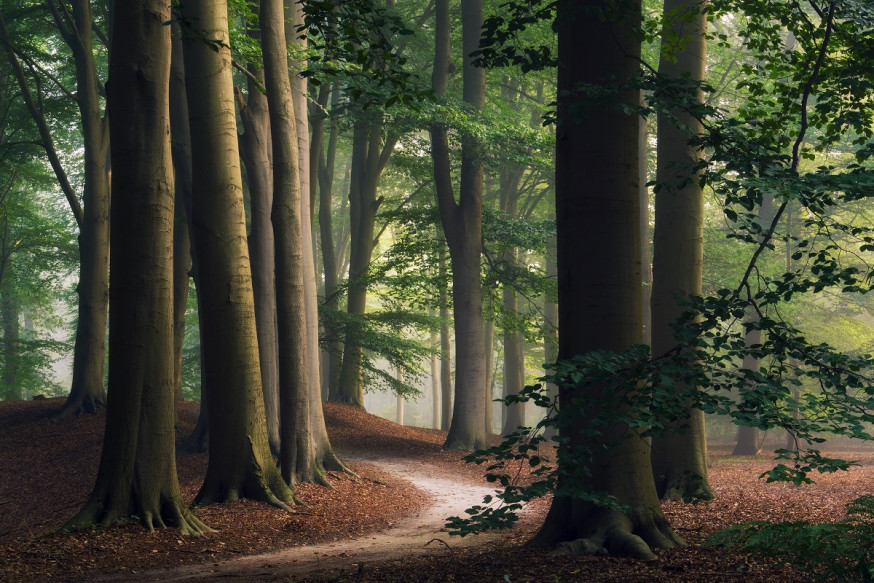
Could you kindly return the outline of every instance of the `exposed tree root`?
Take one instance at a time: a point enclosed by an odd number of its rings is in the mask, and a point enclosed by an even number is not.
[[[644,508],[631,511],[627,514],[615,510],[605,509],[594,510],[585,517],[572,523],[571,512],[560,518],[552,520],[548,517],[543,529],[529,542],[529,546],[547,546],[554,547],[553,554],[557,556],[582,555],[608,555],[633,558],[646,561],[657,559],[652,549],[685,546],[685,542],[672,530],[662,515]],[[551,508],[550,514],[555,514]]]
[[[77,395],[71,394],[60,409],[49,418],[52,422],[61,420],[67,417],[77,415],[84,413],[93,414],[97,412],[100,408],[105,407],[105,398],[98,395],[82,392]]]
[[[78,530],[97,526],[105,528],[134,519],[138,519],[146,529],[151,532],[157,528],[176,527],[183,535],[197,535],[215,531],[206,525],[190,510],[185,507],[180,500],[174,500],[169,496],[161,496],[161,499],[147,505],[138,504],[135,513],[121,508],[122,504],[116,498],[108,501],[91,501],[62,527],[62,530]]]

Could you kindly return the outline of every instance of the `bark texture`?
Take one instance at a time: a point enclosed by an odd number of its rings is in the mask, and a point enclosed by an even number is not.
[[[596,100],[575,94],[581,84],[626,83],[639,72],[640,41],[635,33],[641,17],[640,1],[622,3],[622,10],[613,11],[614,3],[602,0],[562,1],[558,3],[559,94],[556,166],[556,197],[559,304],[559,359],[565,359],[597,349],[624,351],[641,340],[641,298],[638,160],[639,117],[624,113],[618,104],[636,105],[638,91],[624,91],[593,107]],[[600,439],[580,431],[570,431],[568,447],[587,447],[593,454],[590,477],[580,478],[585,489],[612,495],[631,510],[624,513],[574,498],[556,497],[533,544],[556,546],[559,553],[605,551],[648,560],[656,558],[649,547],[670,547],[682,543],[662,515],[654,484],[647,443],[627,426],[616,422],[606,426]],[[606,390],[631,391],[635,388],[567,387],[561,387],[562,409],[571,413],[575,398],[597,399]],[[583,416],[574,427],[587,428],[591,422]],[[621,395],[611,395],[620,403]]]
[[[261,383],[252,280],[246,234],[245,216],[228,38],[227,6],[225,2],[190,0],[182,8],[183,19],[196,23],[202,35],[215,42],[212,46],[199,37],[186,36],[184,48],[192,146],[193,184],[192,218],[198,269],[198,302],[203,334],[204,381],[207,386],[210,425],[209,462],[206,478],[196,499],[198,503],[220,502],[245,497],[267,502],[283,508],[292,500],[292,493],[282,479],[269,451]]]
[[[112,87],[109,103],[112,138],[116,155],[113,179],[116,194],[112,209],[112,259],[109,392],[106,435],[95,487],[83,509],[67,523],[68,528],[96,524],[108,525],[136,515],[149,530],[170,523],[186,534],[209,530],[185,508],[176,475],[174,450],[172,252],[174,210],[172,168],[169,139],[168,84],[170,61],[170,29],[163,24],[171,18],[166,3],[147,1],[117,1],[110,72]]]
[[[455,397],[449,431],[444,447],[448,449],[470,450],[486,446],[485,416],[484,411],[486,383],[480,264],[482,244],[483,164],[478,158],[478,143],[472,135],[462,136],[462,157],[458,203],[455,199],[450,172],[447,127],[435,123],[431,128],[431,144],[438,204],[443,228],[449,248],[452,271],[456,353]],[[474,111],[482,111],[485,97],[485,71],[473,65],[471,54],[478,48],[483,18],[481,0],[462,2],[463,98]],[[449,6],[446,0],[436,1],[435,55],[431,86],[437,96],[445,96],[448,85],[449,63]]]
[[[679,303],[691,295],[702,294],[704,202],[703,192],[695,166],[700,162],[703,152],[689,142],[704,131],[701,123],[690,114],[677,108],[669,112],[660,111],[658,115],[658,147],[657,180],[659,187],[655,195],[654,249],[651,306],[651,346],[654,357],[661,356],[676,345],[672,324],[686,309]],[[687,415],[662,435],[652,439],[652,461],[657,490],[662,498],[675,499],[692,496],[708,499],[714,497],[707,480],[707,456],[704,412],[689,404]],[[704,81],[706,59],[706,15],[701,4],[691,0],[665,0],[666,37],[683,39],[683,48],[670,55],[662,53],[659,65],[659,74],[674,80]],[[703,92],[696,90],[690,99],[703,104]]]

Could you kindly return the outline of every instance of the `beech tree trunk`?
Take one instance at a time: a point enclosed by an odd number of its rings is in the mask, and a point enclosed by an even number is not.
[[[638,92],[627,90],[611,97],[609,104],[576,93],[580,86],[628,84],[639,71],[641,6],[638,0],[624,3],[618,11],[613,3],[605,0],[559,1],[557,9],[558,41],[558,113],[556,171],[556,197],[559,309],[559,359],[566,359],[598,349],[623,352],[642,340],[638,161],[639,117],[623,112],[621,104],[633,107],[638,103]],[[630,509],[626,512],[601,507],[577,498],[556,496],[533,545],[560,545],[560,553],[606,550],[612,555],[656,559],[650,547],[672,547],[683,542],[670,528],[661,510],[652,475],[648,444],[626,425],[613,422],[599,439],[584,431],[592,424],[573,401],[582,397],[581,391],[595,403],[606,390],[633,391],[634,387],[621,388],[561,386],[562,412],[578,411],[574,426],[581,429],[569,433],[568,458],[573,459],[573,448],[584,447],[593,453],[589,476],[578,478],[584,490],[609,494]],[[573,474],[571,467],[562,466],[564,479]]]
[[[441,394],[441,430],[448,431],[450,425],[452,413],[452,350],[449,323],[450,318],[448,305],[449,301],[447,288],[441,283],[446,280],[447,270],[445,249],[441,247],[438,266],[441,284],[440,294],[438,299],[439,307],[439,317],[441,321],[440,334],[440,372]]]
[[[309,416],[306,425],[295,429],[299,440],[306,442],[312,453],[313,464],[306,466],[300,464],[294,476],[297,481],[316,482],[329,485],[324,476],[325,471],[349,471],[334,453],[329,440],[323,414],[320,366],[321,349],[319,339],[318,295],[315,265],[315,244],[312,226],[313,218],[310,198],[303,195],[310,191],[308,122],[307,109],[307,80],[298,73],[306,66],[305,62],[294,62],[290,64],[293,100],[298,133],[298,161],[301,174],[301,185],[300,212],[303,262],[303,277],[306,324],[306,340],[309,381],[308,392]],[[304,20],[302,4],[285,0],[286,38],[292,37],[302,53],[306,48],[306,39],[296,31]]]
[[[18,299],[15,295],[13,280],[7,268],[5,274],[0,283],[0,321],[2,321],[3,340],[2,347],[3,351],[2,390],[0,394],[4,400],[21,400],[23,396],[18,377],[18,370],[20,354],[20,346],[19,342],[20,334],[19,320],[20,312],[20,304]]]
[[[180,28],[178,23],[174,22],[171,29],[172,43],[169,98],[170,104],[171,151],[174,169],[175,208],[174,237],[174,382],[177,401],[182,400],[182,355],[185,332],[185,316],[189,291],[189,279],[193,266],[191,251],[190,224],[188,217],[192,199],[191,150],[185,82],[184,60]]]
[[[658,152],[657,181],[659,185],[655,195],[654,249],[651,306],[652,329],[651,338],[652,354],[657,358],[675,347],[673,323],[686,308],[678,303],[689,295],[702,295],[704,202],[703,191],[695,168],[704,153],[688,142],[703,132],[702,124],[689,113],[676,109],[669,114],[660,110],[658,117]],[[707,499],[714,497],[707,479],[707,452],[704,412],[691,404],[686,416],[652,441],[652,461],[657,490],[663,499],[680,499],[691,496]],[[669,55],[662,53],[659,65],[659,74],[669,79],[703,81],[706,61],[706,14],[699,2],[692,0],[666,0],[664,6],[665,38],[683,38],[684,48]],[[690,99],[703,104],[703,93],[696,89]]]
[[[280,443],[279,392],[279,377],[275,267],[275,243],[271,216],[273,200],[272,147],[268,105],[266,96],[252,78],[248,78],[248,89],[245,104],[239,92],[237,94],[243,131],[239,141],[242,159],[245,166],[250,198],[250,231],[248,241],[252,271],[260,366],[270,449],[278,456]],[[249,71],[263,86],[264,78],[263,69]],[[260,41],[260,31],[256,28],[249,31],[249,35]],[[258,10],[259,3],[255,2],[252,10]]]
[[[79,236],[80,258],[80,278],[77,291],[79,301],[78,320],[74,344],[73,373],[70,393],[62,409],[54,415],[54,419],[81,412],[93,412],[105,403],[106,395],[104,388],[107,313],[109,294],[109,223],[110,195],[108,171],[109,125],[100,108],[99,84],[92,46],[92,18],[89,0],[77,0],[72,3],[72,22],[66,22],[70,14],[58,8],[54,2],[49,3],[63,37],[72,51],[76,67],[77,99],[82,125],[84,152],[84,173],[82,219]]]
[[[349,198],[350,204],[350,254],[349,277],[347,292],[347,314],[363,317],[366,311],[369,269],[375,244],[374,238],[376,215],[384,197],[377,197],[379,180],[393,150],[396,140],[384,135],[381,115],[374,120],[361,120],[354,123],[351,177]],[[353,326],[346,334],[340,377],[339,401],[364,409],[362,362],[363,348],[360,338],[360,332]]]
[[[456,369],[454,406],[445,449],[470,450],[486,446],[485,416],[484,411],[486,380],[482,310],[482,295],[480,270],[482,235],[483,165],[477,158],[478,145],[475,136],[462,136],[462,157],[458,203],[451,182],[447,128],[435,123],[431,128],[432,157],[434,162],[435,187],[443,228],[449,248],[453,279],[453,299],[456,347]],[[482,112],[485,96],[485,71],[473,65],[471,53],[478,49],[483,19],[481,0],[470,0],[462,4],[463,97],[473,110]],[[432,86],[435,94],[441,98],[447,94],[449,67],[449,9],[447,0],[437,0],[436,4],[435,53]]]
[[[109,102],[110,124],[115,159],[113,175],[112,240],[109,395],[104,443],[96,484],[85,506],[68,522],[67,528],[96,524],[106,525],[135,516],[149,529],[167,524],[175,525],[185,534],[208,530],[184,505],[177,478],[174,451],[173,353],[173,273],[172,244],[174,214],[172,165],[169,138],[168,87],[170,60],[170,28],[164,25],[170,18],[169,6],[164,2],[126,0],[115,3],[116,18],[110,63],[111,91]]]
[[[192,143],[194,244],[198,263],[198,303],[203,332],[204,381],[207,386],[210,425],[209,463],[205,480],[195,501],[202,504],[245,497],[267,502],[283,508],[294,498],[270,456],[263,401],[252,282],[247,241],[237,129],[235,117],[226,3],[203,0],[189,0],[182,7],[182,18],[195,23],[204,36],[219,42],[210,45],[198,37],[186,37],[184,50]]]

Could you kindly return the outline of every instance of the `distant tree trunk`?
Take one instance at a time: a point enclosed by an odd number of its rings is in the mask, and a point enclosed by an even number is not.
[[[431,387],[432,399],[432,429],[440,429],[441,423],[441,402],[440,379],[439,357],[437,351],[439,349],[437,334],[432,330],[430,334],[430,341],[429,345],[434,352],[430,356]],[[428,313],[432,318],[435,315],[433,309]]]
[[[396,398],[396,422],[400,425],[404,425],[405,401],[404,397],[401,393],[397,393]],[[396,377],[398,381],[402,383],[404,379],[403,370],[399,367],[396,372]]]
[[[558,91],[556,165],[556,197],[559,311],[559,359],[568,359],[594,350],[625,351],[642,339],[639,206],[640,200],[637,171],[639,116],[625,112],[619,105],[636,106],[638,92],[624,90],[594,112],[589,100],[576,94],[579,86],[627,84],[639,73],[641,6],[639,0],[623,3],[620,12],[613,3],[602,0],[559,0],[557,5],[558,45]],[[664,519],[655,489],[647,442],[625,424],[609,423],[600,437],[585,434],[584,429],[591,426],[589,407],[584,413],[576,400],[585,398],[599,402],[599,392],[633,390],[589,385],[560,387],[563,414],[575,412],[580,416],[566,436],[570,450],[561,465],[563,479],[571,479],[575,448],[587,448],[593,457],[586,475],[575,478],[583,483],[566,485],[613,496],[628,512],[603,507],[575,497],[556,496],[534,544],[550,546],[570,541],[561,551],[570,553],[583,546],[606,549],[611,555],[624,555],[649,560],[656,559],[649,547],[672,547],[682,543]],[[610,395],[621,402],[622,395]]]
[[[558,343],[558,306],[553,298],[547,297],[544,301],[543,313],[544,317],[544,342],[543,351],[545,364],[550,365],[555,363],[557,359]],[[547,277],[551,279],[557,279],[557,267],[555,263],[555,238],[552,236],[549,243],[546,260],[545,272]],[[547,383],[547,391],[551,399],[558,399],[558,387],[553,383]],[[558,435],[556,427],[551,425],[544,430],[544,436],[549,440]],[[550,218],[555,221],[554,214]]]
[[[284,482],[270,455],[263,402],[251,271],[246,236],[245,214],[234,103],[226,3],[201,0],[189,0],[182,7],[182,17],[197,24],[198,30],[217,43],[208,44],[198,37],[185,38],[184,51],[192,143],[194,243],[198,265],[198,295],[199,315],[203,323],[202,343],[210,422],[209,462],[206,477],[195,501],[203,504],[245,497],[267,502],[283,508],[292,500],[292,493]]]
[[[482,238],[483,166],[477,159],[478,144],[475,136],[462,136],[462,158],[460,178],[460,200],[456,203],[451,180],[447,131],[444,125],[434,124],[431,128],[432,157],[434,161],[435,186],[443,228],[449,248],[453,277],[453,299],[456,342],[456,373],[454,409],[445,448],[461,450],[475,449],[486,445],[484,416],[485,371],[480,264]],[[471,54],[478,49],[482,25],[482,0],[470,0],[462,4],[463,98],[476,111],[482,111],[485,97],[485,70],[473,65]],[[449,61],[449,13],[448,0],[436,0],[435,53],[432,86],[436,96],[445,97],[448,85]]]
[[[248,243],[251,261],[262,387],[270,448],[278,456],[280,443],[279,392],[279,376],[275,271],[275,243],[271,215],[273,202],[272,149],[269,114],[267,98],[252,78],[248,78],[248,88],[246,101],[237,93],[243,132],[239,139],[240,151],[248,180],[250,203],[250,230]],[[249,71],[263,86],[264,78],[263,69]],[[256,27],[247,33],[253,38],[260,41],[260,31]],[[260,3],[254,2],[252,9],[257,11]]]
[[[320,147],[313,155],[318,157],[319,218],[321,247],[324,270],[325,286],[324,290],[325,306],[329,311],[336,312],[339,307],[339,271],[335,240],[332,208],[334,173],[338,136],[338,122],[331,118],[329,133],[326,149],[323,154]],[[325,324],[328,357],[327,370],[327,390],[329,400],[336,400],[339,390],[342,347],[337,330],[329,324]],[[319,104],[323,107],[327,107],[328,97],[328,87],[323,84],[319,94]],[[335,88],[330,91],[332,103],[336,105],[339,99],[339,91]]]
[[[518,394],[524,386],[524,357],[522,341],[522,335],[519,331],[517,322],[518,302],[513,281],[504,281],[502,287],[503,310],[505,321],[503,336],[504,352],[504,373],[503,398]],[[524,170],[518,165],[512,165],[501,169],[499,180],[500,186],[500,208],[506,219],[516,219],[518,214],[519,184]],[[502,435],[509,435],[525,424],[525,403],[515,403],[505,407],[505,412],[501,431]],[[502,254],[500,262],[505,270],[510,271],[516,267],[518,256],[518,249],[511,247]]]
[[[172,166],[169,141],[168,90],[171,44],[169,27],[163,25],[170,19],[169,7],[165,2],[118,0],[110,63],[112,86],[109,108],[114,157],[111,250],[112,259],[111,290],[109,397],[104,443],[96,484],[85,506],[68,522],[67,527],[79,527],[97,523],[105,526],[135,516],[150,530],[167,524],[176,526],[185,534],[208,530],[185,506],[177,479],[174,450],[172,237],[174,215]]]
[[[48,2],[62,35],[72,51],[76,67],[77,101],[81,117],[84,152],[83,212],[79,238],[80,256],[80,278],[77,290],[79,301],[78,321],[74,345],[73,372],[70,395],[61,410],[54,415],[54,419],[81,412],[93,412],[105,403],[106,395],[104,387],[107,311],[108,304],[109,230],[110,195],[108,172],[109,126],[101,111],[99,89],[100,85],[92,47],[92,18],[89,0],[77,0],[72,3],[72,21],[67,12],[53,1]]]
[[[21,400],[23,396],[18,377],[18,370],[20,354],[20,330],[19,326],[20,304],[15,294],[13,279],[7,271],[0,284],[0,320],[2,320],[3,340],[3,367],[2,374],[3,394],[6,400]]]
[[[484,418],[486,434],[489,435],[493,434],[494,417],[493,388],[495,384],[494,348],[495,328],[494,322],[487,320],[484,323],[484,338],[485,366],[486,376],[484,396]]]
[[[379,116],[374,120],[358,120],[353,127],[352,163],[349,200],[350,204],[350,261],[347,294],[347,313],[361,318],[365,315],[368,286],[368,273],[375,244],[374,236],[376,215],[384,197],[377,197],[379,180],[393,150],[396,139],[384,135],[383,119]],[[338,400],[363,409],[362,359],[363,351],[359,331],[353,326],[347,331],[341,368]]]
[[[449,328],[449,310],[448,305],[449,301],[447,289],[443,283],[446,279],[447,272],[445,247],[441,246],[438,267],[440,275],[441,286],[439,298],[439,317],[441,321],[440,334],[440,371],[441,393],[441,422],[440,429],[445,431],[449,429],[452,413],[452,355],[451,338]]]
[[[641,258],[643,282],[642,299],[643,343],[652,347],[652,310],[651,306],[652,288],[652,255],[650,245],[651,240],[650,219],[650,199],[648,183],[648,158],[649,154],[648,141],[648,125],[647,120],[643,119],[640,125],[640,156],[639,165],[641,208],[640,219],[641,241]]]
[[[659,187],[655,196],[655,216],[652,297],[652,352],[655,357],[663,355],[676,345],[673,323],[686,309],[678,302],[690,296],[700,296],[702,292],[704,203],[699,177],[693,167],[701,160],[703,153],[697,146],[689,145],[692,139],[703,132],[702,124],[692,115],[678,109],[669,113],[660,111],[658,117],[658,155],[657,180]],[[689,404],[687,414],[662,435],[652,439],[652,461],[657,490],[663,499],[678,499],[693,496],[709,499],[714,497],[707,480],[707,452],[704,412],[699,408]],[[659,65],[659,74],[669,79],[687,79],[693,81],[703,81],[705,72],[707,15],[698,0],[665,0],[664,15],[667,25],[664,35],[683,39],[685,48],[670,55],[662,54]],[[696,89],[689,99],[703,104],[703,93]]]
[[[755,456],[759,454],[761,450],[759,443],[759,430],[755,427],[743,425],[738,425],[737,432],[737,440],[731,455],[742,456]],[[749,330],[745,336],[745,345],[749,347],[760,344],[762,335],[761,330]],[[743,369],[756,370],[760,367],[760,360],[750,354],[745,354],[742,365]],[[748,322],[755,322],[758,318],[754,315],[748,315],[745,319],[745,324]]]

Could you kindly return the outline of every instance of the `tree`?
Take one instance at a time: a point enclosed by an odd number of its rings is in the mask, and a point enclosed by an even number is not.
[[[72,11],[53,0],[46,3],[52,15],[58,31],[73,55],[77,91],[75,95],[63,88],[66,94],[73,97],[79,109],[83,140],[85,176],[81,203],[73,190],[59,155],[43,106],[43,99],[31,91],[4,20],[0,14],[0,41],[4,46],[23,97],[40,134],[40,142],[63,190],[78,224],[80,249],[79,314],[74,350],[73,375],[70,395],[62,408],[54,415],[55,419],[84,411],[93,412],[105,402],[104,378],[105,342],[108,293],[109,182],[108,171],[109,127],[99,105],[101,88],[92,43],[93,20],[90,0],[78,0],[72,3]],[[34,75],[41,75],[42,71],[34,71]]]
[[[234,102],[226,3],[192,0],[181,7],[181,18],[190,28],[183,42],[192,145],[193,193],[192,221],[198,280],[197,288],[199,316],[202,322],[203,372],[208,398],[210,430],[209,447],[209,464],[204,482],[197,496],[197,503],[209,503],[248,497],[286,508],[293,496],[274,463],[269,451],[261,383],[252,282],[248,250]]]
[[[564,0],[557,3],[558,51],[558,92],[556,166],[557,259],[559,304],[559,361],[596,350],[625,351],[642,339],[638,163],[639,118],[636,112],[640,93],[631,86],[639,71],[641,2],[635,1],[587,0],[581,3]],[[627,510],[593,503],[591,498],[557,494],[534,544],[551,546],[568,541],[578,541],[564,548],[571,550],[606,548],[611,554],[655,559],[650,547],[673,547],[683,541],[671,530],[659,506],[646,441],[627,424],[607,421],[598,438],[585,431],[602,401],[613,399],[620,402],[632,394],[636,387],[612,388],[617,394],[608,394],[605,386],[587,386],[584,379],[578,384],[559,388],[562,414],[578,413],[575,424],[566,428],[558,462],[566,471],[558,480],[576,479],[582,483],[563,485],[573,489],[608,494]],[[592,452],[585,474],[573,473],[574,449]]]
[[[651,305],[651,350],[656,359],[676,347],[673,324],[685,309],[681,302],[689,297],[702,295],[704,199],[699,171],[703,150],[692,142],[703,133],[702,123],[689,108],[703,103],[703,93],[700,84],[704,80],[706,60],[706,8],[696,1],[666,0],[664,7],[665,28],[659,65],[659,75],[664,82],[677,84],[676,95],[666,95],[665,99],[688,105],[666,109],[671,103],[660,107],[658,117],[657,183],[655,201],[654,248]],[[688,413],[665,432],[652,439],[652,462],[658,493],[663,498],[681,498],[689,495],[710,499],[713,495],[707,482],[707,454],[704,411],[690,402]]]
[[[478,159],[477,139],[469,134],[462,137],[462,163],[458,202],[456,202],[450,174],[448,133],[445,126],[435,122],[431,127],[431,145],[438,205],[443,228],[449,248],[452,270],[456,355],[455,396],[449,432],[444,448],[468,450],[485,446],[485,362],[480,271],[482,236],[483,163]],[[474,111],[481,112],[484,104],[485,88],[485,70],[474,65],[472,53],[478,48],[482,23],[482,1],[471,0],[462,4],[463,95],[465,101]],[[447,0],[437,0],[436,5],[435,51],[432,85],[435,95],[445,98],[449,81],[450,54],[449,4]]]
[[[174,450],[172,277],[173,179],[169,138],[168,89],[171,45],[170,28],[164,25],[170,18],[169,6],[160,1],[117,1],[110,68],[112,86],[109,102],[110,128],[115,156],[113,179],[115,198],[112,206],[111,249],[112,260],[111,291],[109,395],[104,445],[95,487],[84,507],[66,525],[74,527],[96,523],[106,525],[135,516],[149,529],[167,524],[176,525],[184,534],[208,530],[184,505],[176,474]]]

